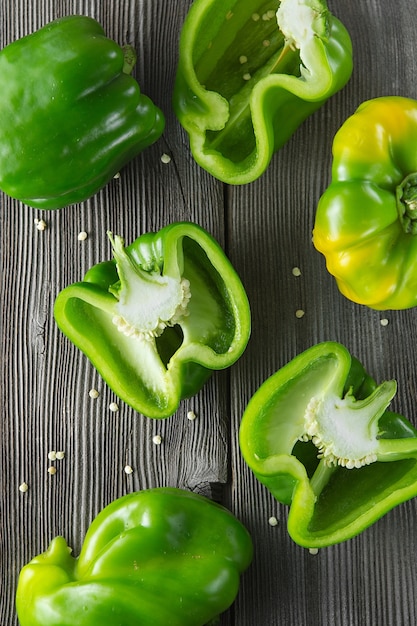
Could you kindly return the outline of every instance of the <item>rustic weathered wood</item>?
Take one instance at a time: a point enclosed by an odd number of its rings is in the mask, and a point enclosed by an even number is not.
[[[222,617],[222,623],[237,626],[322,626],[406,626],[417,623],[417,606],[414,591],[417,562],[417,500],[402,504],[356,539],[313,555],[292,543],[285,530],[286,512],[253,477],[242,460],[238,446],[239,420],[250,396],[266,378],[302,350],[321,340],[339,340],[360,357],[378,380],[396,377],[400,389],[394,405],[417,425],[416,311],[378,313],[347,301],[340,294],[310,241],[316,204],[330,177],[332,135],[363,99],[390,94],[416,97],[416,18],[406,0],[331,1],[330,7],[349,29],[354,44],[355,68],[350,84],[307,120],[275,158],[263,178],[247,186],[227,188],[194,164],[186,137],[172,113],[171,98],[180,28],[192,0],[0,0],[0,47],[55,18],[69,13],[88,14],[99,20],[111,38],[135,45],[139,59],[135,73],[144,91],[165,111],[167,122],[163,138],[123,170],[121,176],[88,202],[55,212],[39,212],[1,195],[0,368],[1,419],[0,424],[0,625],[16,626],[14,598],[18,573],[25,562],[46,548],[52,536],[63,534],[78,554],[88,524],[104,505],[124,493],[151,486],[174,485],[201,492],[223,501],[247,526],[254,538],[255,560],[244,578],[236,604]],[[243,358],[228,372],[216,373],[198,396],[183,403],[177,415],[166,421],[148,420],[121,403],[119,413],[110,413],[108,406],[115,398],[82,354],[57,330],[51,311],[59,289],[82,278],[88,267],[111,256],[106,229],[122,234],[130,242],[144,231],[157,229],[174,220],[192,220],[204,226],[224,245],[248,291],[253,315],[253,335]],[[65,450],[65,459],[53,462],[47,459],[49,450]],[[40,216],[48,223],[45,232],[38,231],[33,222]],[[91,387],[101,391],[96,401],[88,397]],[[198,415],[193,423],[185,417],[190,408]],[[163,435],[160,447],[151,442],[154,434]],[[267,523],[272,514],[280,521],[275,528]],[[25,480],[30,488],[24,495],[18,487]],[[76,238],[83,229],[89,234],[84,242]],[[171,163],[161,163],[162,153],[171,155]],[[301,277],[293,277],[292,267],[301,267]],[[133,475],[123,473],[125,464],[133,466]],[[294,315],[297,308],[306,312],[300,320]],[[56,465],[56,475],[48,475],[49,465]],[[380,326],[381,316],[389,320],[388,326]]]

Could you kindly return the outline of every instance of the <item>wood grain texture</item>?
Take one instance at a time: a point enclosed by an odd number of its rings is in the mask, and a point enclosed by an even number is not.
[[[242,413],[251,395],[268,376],[311,344],[328,339],[340,341],[361,359],[377,380],[397,378],[399,390],[393,407],[417,425],[416,311],[377,313],[342,298],[310,240],[317,201],[330,179],[331,145],[335,131],[364,99],[389,94],[417,97],[415,48],[417,19],[407,0],[331,0],[330,8],[350,30],[354,46],[355,67],[351,82],[303,124],[258,181],[242,187],[226,187],[198,167],[190,154],[187,138],[172,113],[171,99],[180,29],[192,0],[0,0],[0,47],[58,17],[69,13],[86,14],[99,19],[110,38],[134,44],[139,57],[135,74],[142,88],[167,115],[164,137],[121,171],[121,176],[86,203],[53,212],[39,212],[1,195],[0,368],[0,494],[0,625],[17,626],[13,599],[19,570],[31,557],[45,549],[53,536],[63,533],[77,555],[89,523],[105,504],[129,491],[155,486],[172,485],[194,490],[223,501],[247,526],[253,537],[256,555],[233,607],[222,618],[221,624],[233,626],[406,626],[417,623],[417,607],[414,590],[417,565],[417,500],[399,506],[357,538],[314,555],[294,544],[286,533],[286,508],[276,503],[243,463],[238,446],[238,431]],[[52,314],[55,297],[64,286],[81,279],[89,267],[111,255],[106,229],[123,235],[129,243],[140,234],[177,220],[191,220],[203,225],[225,248],[245,284],[251,304],[253,332],[247,351],[230,371],[216,373],[197,396],[183,403],[175,417],[165,421],[148,420],[119,401],[120,411],[111,413],[109,403],[117,400],[85,358],[57,329]],[[65,450],[65,459],[53,462],[47,459],[49,450]],[[34,218],[44,218],[48,226],[42,233],[35,228]],[[99,389],[100,396],[93,401],[88,394],[91,388]],[[160,447],[151,442],[155,433],[163,436]],[[267,523],[272,514],[280,521],[275,528]],[[18,487],[25,480],[30,489],[23,495]],[[171,163],[161,163],[162,152],[171,155]],[[198,415],[195,421],[186,420],[190,408]],[[293,266],[301,268],[301,277],[292,276]],[[88,238],[80,243],[78,232],[87,231]],[[128,463],[135,470],[129,476],[123,470]],[[306,312],[300,320],[294,315],[297,308]],[[56,465],[56,475],[48,475],[49,465]],[[389,320],[387,327],[380,324],[382,316]]]

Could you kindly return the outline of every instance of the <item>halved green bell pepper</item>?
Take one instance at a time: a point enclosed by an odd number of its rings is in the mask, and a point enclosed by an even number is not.
[[[85,200],[105,185],[126,163],[159,138],[164,129],[164,115],[148,98],[141,93],[137,81],[129,75],[135,62],[135,53],[131,46],[121,47],[106,37],[102,28],[94,19],[84,16],[74,15],[55,20],[39,30],[8,45],[0,53],[0,189],[30,206],[45,209],[54,209]]]
[[[233,602],[238,592],[240,574],[250,565],[253,551],[251,538],[242,524],[226,509],[202,496],[175,488],[157,488],[125,495],[102,510],[89,527],[79,557],[74,558],[63,536],[53,539],[47,551],[36,557],[21,570],[16,597],[17,612],[21,626],[139,626],[202,626],[228,608]]]
[[[302,122],[348,81],[352,71],[352,50],[350,37],[343,25],[329,11],[324,0],[217,0],[194,0],[181,31],[179,63],[174,92],[174,106],[178,119],[189,134],[191,150],[196,161],[215,177],[227,183],[242,184],[255,180],[265,171],[274,152],[286,142]]]
[[[314,246],[325,256],[328,271],[335,276],[340,292],[355,302],[376,309],[406,309],[417,305],[417,149],[417,100],[396,96],[378,98],[362,103],[357,110],[341,127],[334,138],[333,147],[332,181],[320,199],[317,210],[313,234]]]
[[[265,485],[279,502],[289,505],[288,532],[295,542],[309,548],[328,546],[354,537],[396,505],[417,495],[417,430],[403,417],[386,409],[396,392],[396,381],[389,381],[377,386],[356,358],[352,358],[345,347],[335,342],[323,342],[303,352],[264,382],[249,402],[241,422],[240,444],[243,457],[259,481]]]
[[[176,411],[181,399],[194,395],[203,385],[212,371],[227,368],[238,359],[246,347],[250,333],[250,312],[248,300],[242,283],[220,246],[205,230],[193,223],[180,222],[169,225],[157,232],[144,234],[125,249],[122,238],[109,234],[113,247],[114,260],[101,263],[90,269],[82,282],[68,286],[56,298],[54,313],[57,324],[68,338],[85,353],[114,392],[130,406],[151,418],[166,418]]]

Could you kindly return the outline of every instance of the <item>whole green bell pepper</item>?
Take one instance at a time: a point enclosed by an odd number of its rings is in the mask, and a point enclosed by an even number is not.
[[[252,541],[246,529],[228,510],[202,496],[174,488],[157,488],[125,495],[102,510],[89,527],[79,557],[74,559],[63,536],[54,538],[47,551],[34,558],[20,573],[16,597],[16,607],[21,626],[145,626],[202,626],[228,608],[233,602],[238,592],[240,575],[250,564],[252,557]]]
[[[189,134],[191,150],[196,161],[215,177],[227,183],[242,184],[255,180],[265,171],[274,152],[288,140],[300,124],[348,81],[352,71],[352,50],[350,37],[343,25],[329,11],[324,0],[206,0],[194,0],[181,31],[179,63],[174,92],[174,108],[180,122]]]
[[[129,74],[135,62],[134,50],[128,45],[123,49],[106,37],[101,26],[92,18],[75,15],[55,20],[39,30],[8,45],[0,53],[0,189],[30,206],[45,209],[54,209],[85,200],[105,185],[126,163],[159,138],[164,128],[164,115],[146,96],[141,94],[137,81]]]
[[[243,456],[259,481],[267,487],[279,502],[290,505],[287,530],[295,542],[309,548],[328,546],[354,537],[396,505],[417,495],[417,430],[403,417],[386,409],[396,392],[396,381],[387,381],[378,386],[356,359],[352,358],[346,348],[335,342],[323,342],[303,352],[264,382],[249,402],[241,422],[240,443]]]
[[[362,103],[357,110],[342,126],[334,138],[333,149],[332,182],[319,200],[313,235],[314,246],[325,256],[328,271],[335,276],[340,292],[352,301],[376,309],[406,309],[417,305],[417,281],[415,268],[417,261],[417,101],[407,98],[393,96],[378,98]]]
[[[166,418],[176,411],[181,399],[194,395],[204,384],[212,370],[226,368],[236,361],[246,347],[250,333],[250,308],[243,285],[219,244],[203,229],[195,224],[178,222],[167,226],[158,232],[144,234],[125,249],[122,238],[109,234],[113,247],[114,260],[101,263],[90,269],[82,282],[68,286],[56,298],[54,313],[57,324],[68,338],[84,352],[114,392],[134,409],[151,418]]]

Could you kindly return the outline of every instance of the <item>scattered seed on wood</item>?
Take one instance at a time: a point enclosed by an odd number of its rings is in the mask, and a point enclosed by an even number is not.
[[[42,231],[43,231],[46,229],[47,225],[45,221],[43,219],[35,218],[34,222],[37,229],[37,230]]]

